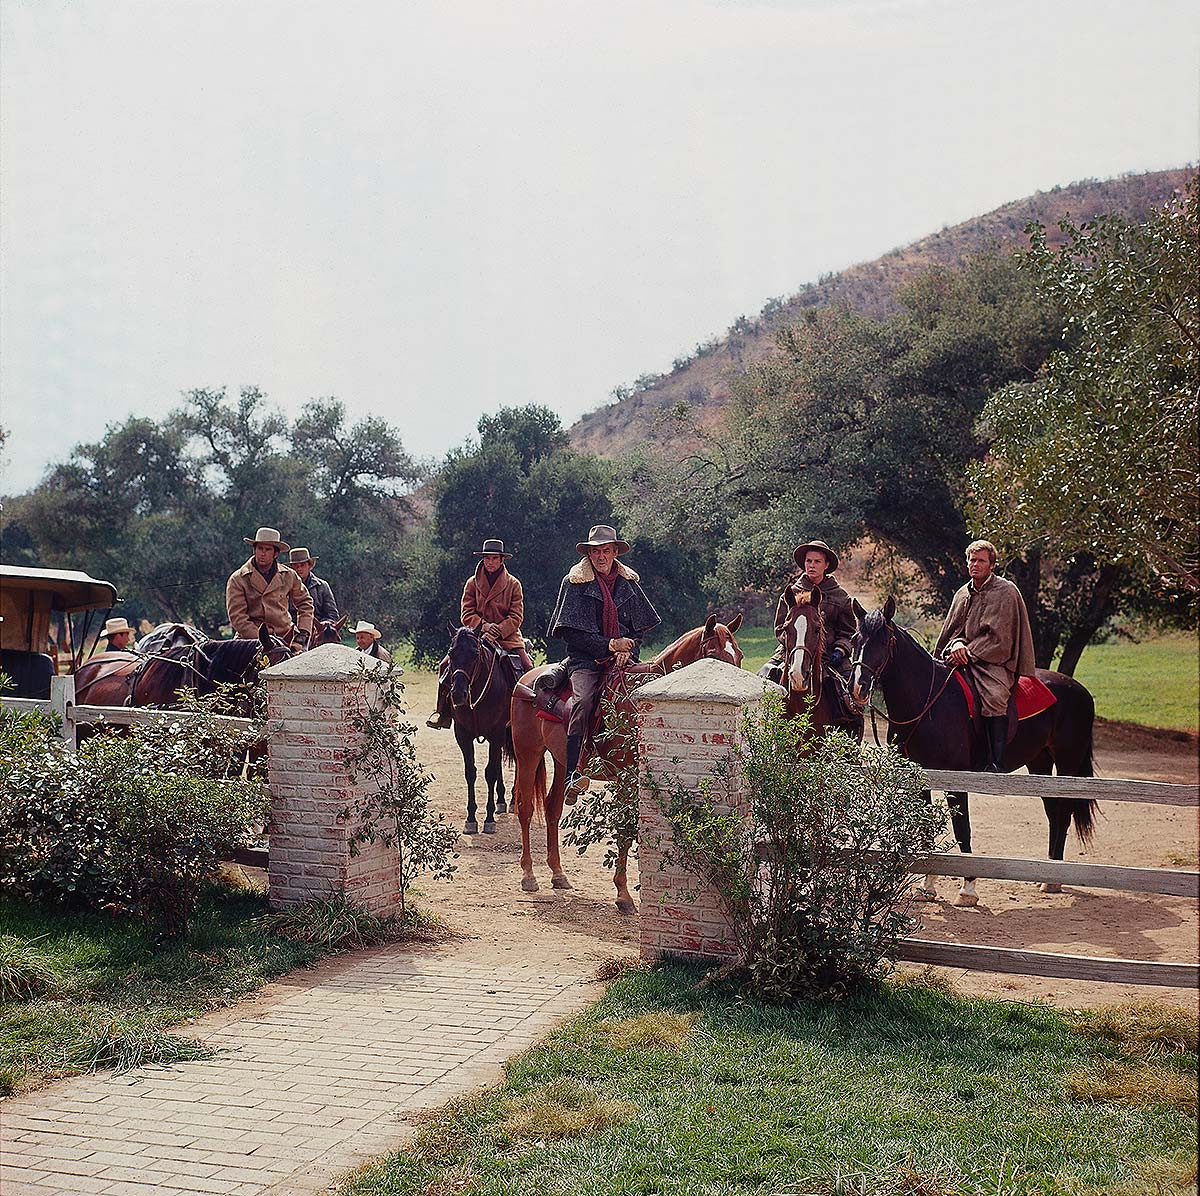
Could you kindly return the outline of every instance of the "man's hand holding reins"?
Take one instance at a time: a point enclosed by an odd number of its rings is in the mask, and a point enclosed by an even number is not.
[[[966,666],[969,662],[969,658],[966,645],[960,642],[955,642],[947,647],[945,654],[945,658],[952,664],[959,667]]]

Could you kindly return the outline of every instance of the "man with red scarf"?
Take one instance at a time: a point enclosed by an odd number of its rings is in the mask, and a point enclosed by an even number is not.
[[[588,539],[575,545],[582,558],[563,579],[547,636],[565,641],[568,651],[564,669],[569,673],[574,700],[567,726],[567,801],[574,801],[584,786],[578,768],[584,741],[590,730],[606,668],[622,668],[637,659],[641,641],[661,621],[639,584],[639,575],[617,559],[631,548],[610,525],[592,526]],[[536,683],[546,699],[561,679],[561,669],[552,669]]]

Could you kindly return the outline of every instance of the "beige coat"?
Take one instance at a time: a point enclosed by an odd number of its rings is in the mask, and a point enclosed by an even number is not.
[[[984,718],[1006,715],[1008,701],[1017,677],[1033,675],[1035,666],[1031,626],[1023,598],[1014,584],[993,573],[980,589],[976,590],[973,582],[967,582],[955,595],[935,650],[938,658],[955,645],[966,646],[970,669],[980,695]]]
[[[296,612],[296,622],[302,633],[308,635],[312,632],[314,607],[311,595],[298,574],[285,565],[277,564],[276,571],[269,583],[256,568],[252,557],[228,578],[226,593],[228,617],[236,637],[245,639],[258,637],[260,624],[265,623],[272,634],[284,638],[291,629],[293,622],[289,609],[289,599]]]
[[[466,582],[461,601],[461,624],[476,630],[492,625],[497,628],[498,643],[507,650],[516,651],[525,647],[525,642],[520,632],[524,613],[523,590],[522,583],[503,566],[494,584],[490,585],[481,561],[472,577]]]

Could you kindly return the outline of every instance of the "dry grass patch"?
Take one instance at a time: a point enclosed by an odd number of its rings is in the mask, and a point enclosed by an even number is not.
[[[467,1196],[476,1189],[478,1175],[467,1165],[457,1165],[425,1185],[421,1196]]]
[[[592,974],[592,980],[601,983],[607,983],[612,982],[631,971],[648,971],[650,964],[636,956],[619,955],[606,958],[599,963]]]
[[[1122,1062],[1105,1061],[1063,1077],[1068,1094],[1078,1100],[1100,1103],[1123,1104],[1138,1107],[1166,1105],[1195,1118],[1197,1114],[1197,1077],[1157,1063],[1137,1061]]]
[[[1198,1018],[1195,1010],[1168,1003],[1151,1001],[1131,1001],[1115,1005],[1101,1007],[1085,1014],[1087,1030],[1100,1037],[1123,1044],[1142,1046],[1158,1046],[1181,1050],[1196,1050],[1198,1043]]]
[[[910,1160],[872,1174],[840,1172],[807,1180],[800,1187],[787,1189],[778,1196],[960,1196],[964,1189],[963,1179],[943,1167],[932,1171],[927,1167],[918,1168]]]
[[[959,992],[952,978],[945,972],[931,965],[927,965],[919,970],[898,970],[891,977],[891,984],[897,988],[924,989],[946,996],[958,996]]]
[[[1195,1155],[1179,1155],[1175,1156],[1162,1156],[1145,1160],[1132,1166],[1133,1175],[1129,1181],[1099,1190],[1093,1190],[1092,1196],[1197,1196],[1197,1160]]]
[[[658,1012],[643,1014],[620,1020],[601,1023],[597,1029],[610,1047],[621,1050],[641,1048],[661,1048],[680,1049],[692,1031],[699,1014],[694,1012],[686,1013]]]
[[[571,1080],[558,1080],[541,1088],[506,1101],[503,1132],[510,1142],[527,1141],[548,1142],[577,1137],[631,1122],[637,1114],[636,1106],[627,1101],[604,1099],[590,1088]]]

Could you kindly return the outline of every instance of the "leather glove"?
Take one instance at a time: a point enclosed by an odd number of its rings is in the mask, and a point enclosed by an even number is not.
[[[630,638],[624,637],[610,639],[609,644],[610,651],[619,654],[631,654],[635,646],[634,641]]]
[[[834,667],[839,668],[844,664],[846,658],[844,649],[837,647],[832,650],[830,658],[830,662]]]

